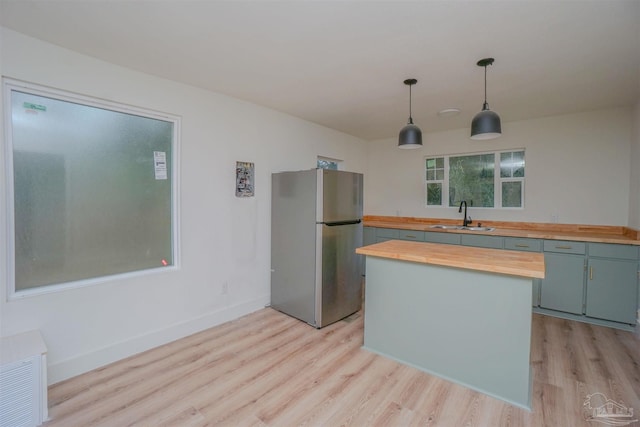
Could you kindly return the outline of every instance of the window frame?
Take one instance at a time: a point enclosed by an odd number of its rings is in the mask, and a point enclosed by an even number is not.
[[[509,150],[497,152],[497,158],[499,162],[497,166],[497,171],[498,185],[500,193],[499,195],[502,209],[524,209],[525,194],[524,190],[525,188],[526,166],[526,154],[524,149],[520,150]],[[518,152],[522,152],[523,169],[523,173],[522,177],[517,177],[513,175],[513,169],[510,177],[502,177],[501,167],[502,168],[501,161],[502,163],[501,155],[505,153],[511,153],[512,155]],[[502,206],[503,184],[508,183],[512,183],[515,182],[521,182],[521,198],[519,207]]]
[[[330,158],[322,156],[317,156],[316,167],[316,168],[320,169],[324,169],[341,170],[342,168],[342,160]],[[324,167],[329,165],[335,165],[335,169],[330,167]]]
[[[429,155],[423,157],[424,165],[423,177],[424,187],[424,206],[427,208],[453,208],[448,203],[449,198],[450,158],[492,154],[494,155],[494,175],[493,179],[494,195],[494,206],[490,207],[480,206],[472,206],[478,209],[490,209],[523,210],[525,206],[526,150],[523,148],[515,148],[495,151],[488,151],[468,153],[458,153],[442,155]],[[523,152],[524,172],[522,177],[501,177],[501,154],[506,153],[515,153],[518,152]],[[521,186],[521,205],[517,207],[502,206],[502,191],[503,183],[519,182]],[[444,178],[441,180],[434,179],[428,180],[428,161],[433,159],[436,160],[441,158],[444,160]],[[428,204],[428,188],[429,184],[441,184],[441,204],[437,205],[432,204]]]
[[[2,90],[4,113],[4,153],[5,157],[3,162],[6,186],[5,197],[6,221],[6,260],[7,301],[85,287],[108,282],[178,270],[181,266],[180,251],[180,206],[179,181],[181,117],[147,108],[138,107],[32,83],[10,78],[2,77]],[[16,291],[15,268],[16,264],[15,247],[16,242],[15,225],[14,151],[12,115],[12,91],[15,91],[115,112],[159,120],[172,123],[171,162],[171,229],[170,234],[172,250],[172,265],[149,268],[127,272],[110,274],[66,282],[49,284]]]

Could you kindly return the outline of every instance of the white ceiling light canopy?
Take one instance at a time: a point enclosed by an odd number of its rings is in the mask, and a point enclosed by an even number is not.
[[[437,115],[440,117],[451,117],[456,116],[461,113],[460,112],[461,110],[457,108],[446,108],[439,111],[438,111]]]

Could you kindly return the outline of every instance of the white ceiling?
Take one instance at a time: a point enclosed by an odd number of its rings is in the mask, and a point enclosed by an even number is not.
[[[415,77],[419,83],[413,87],[413,121],[426,132],[469,127],[472,116],[482,108],[484,73],[475,63],[486,56],[497,59],[488,70],[488,99],[490,107],[501,115],[503,122],[633,104],[640,99],[640,0],[560,1],[252,1],[230,1],[0,0],[0,23],[5,27],[115,64],[211,90],[271,108],[368,140],[395,137],[408,119],[409,93],[402,80]],[[437,117],[437,111],[454,106],[462,110],[456,117]]]

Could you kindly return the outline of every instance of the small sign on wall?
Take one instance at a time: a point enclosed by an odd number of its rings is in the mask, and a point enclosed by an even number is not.
[[[153,151],[154,158],[154,162],[155,180],[167,180],[167,173],[166,152]]]
[[[236,197],[250,197],[254,196],[254,176],[255,170],[254,163],[250,162],[236,162]]]

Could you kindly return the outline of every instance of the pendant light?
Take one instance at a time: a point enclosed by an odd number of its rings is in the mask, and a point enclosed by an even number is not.
[[[485,97],[482,111],[476,114],[472,121],[471,128],[471,139],[476,140],[487,140],[496,138],[501,136],[501,123],[498,114],[490,110],[486,98],[486,82],[487,66],[493,64],[495,58],[485,58],[477,62],[477,65],[485,68]]]
[[[405,127],[403,127],[399,134],[398,147],[404,149],[411,149],[418,148],[422,147],[422,133],[419,127],[413,124],[413,121],[411,113],[411,86],[417,83],[417,79],[408,79],[403,82],[409,86],[410,96],[410,113],[408,123]]]

